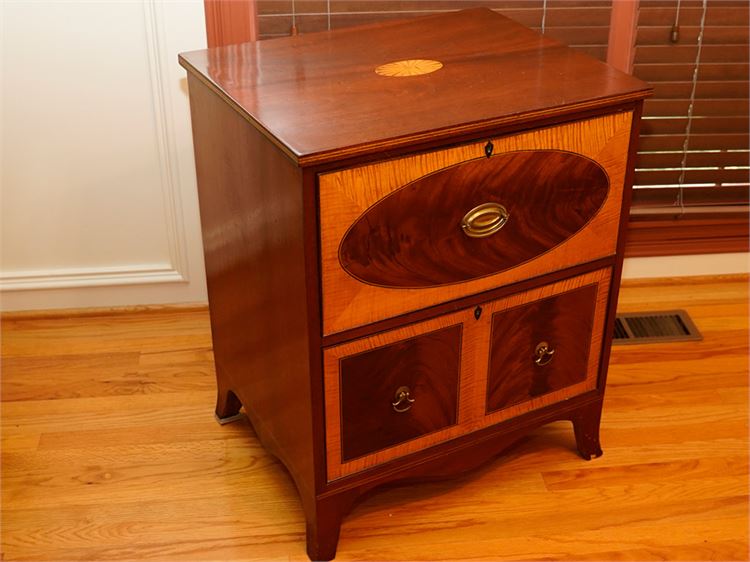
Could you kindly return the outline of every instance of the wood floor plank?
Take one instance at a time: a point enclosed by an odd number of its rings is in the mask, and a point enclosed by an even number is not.
[[[144,353],[135,352],[44,355],[38,357],[14,356],[3,358],[2,396],[4,402],[23,400],[29,401],[85,397],[124,396],[136,394],[213,390],[214,371],[213,356],[210,348]]]
[[[637,560],[644,561],[662,561],[667,559],[677,561],[711,560],[724,562],[746,560],[747,556],[746,547],[747,539],[716,540],[700,539],[696,542],[682,545],[670,545],[666,547],[647,546],[639,548],[601,552],[576,553],[575,560],[610,561]],[[539,560],[534,557],[529,558],[525,557],[518,560]]]
[[[3,322],[2,357],[27,356],[66,355],[74,354],[135,351],[142,353],[206,348],[211,346],[208,311],[166,312],[159,314],[137,315],[130,316],[117,314],[85,318],[51,318],[10,320]]]
[[[2,559],[38,561],[305,561],[304,519],[294,484],[284,468],[262,448],[247,420],[220,427],[213,419],[215,384],[207,310],[194,308],[127,312],[103,311],[88,315],[10,315],[2,324]],[[459,479],[387,488],[368,497],[344,520],[337,560],[748,560],[748,305],[746,276],[691,281],[669,280],[627,282],[622,289],[619,310],[686,308],[705,337],[701,342],[623,346],[613,349],[601,431],[604,456],[589,462],[579,459],[570,422],[556,422],[532,432],[504,455]]]
[[[748,472],[748,460],[745,456],[715,458],[687,459],[678,461],[631,464],[588,469],[544,471],[542,475],[547,489],[552,490],[574,489],[607,485],[615,481],[625,480],[641,482],[658,480],[659,481],[681,482],[692,479],[709,477],[718,474],[729,477],[742,479]]]
[[[213,414],[211,404],[216,396],[212,389],[193,392],[145,395],[139,393],[131,395],[73,398],[62,400],[31,400],[3,403],[3,414],[8,421],[22,428],[46,432],[58,431],[62,428],[68,430],[110,428],[134,426],[159,426],[167,421],[178,423],[205,419],[207,413]]]
[[[148,463],[136,455],[120,462],[98,463],[94,461],[39,466],[24,473],[12,469],[4,477],[5,486],[2,491],[3,508],[8,510],[41,507],[53,510],[64,505],[96,505],[103,502],[113,504],[131,502],[135,497],[140,501],[161,501],[165,496],[164,482],[169,482],[168,493],[170,498],[177,499],[216,497],[230,497],[250,481],[258,493],[268,485],[262,478],[254,479],[254,471],[260,471],[265,475],[276,462],[265,454],[251,455],[237,447],[219,458],[209,457],[182,462],[179,457],[167,465],[162,459],[154,463]],[[284,470],[279,466],[274,466],[273,470]]]
[[[55,449],[70,450],[100,448],[108,449],[114,447],[118,448],[151,445],[157,445],[191,443],[209,443],[213,440],[226,441],[236,437],[244,440],[247,435],[255,437],[248,423],[234,424],[222,432],[217,432],[214,426],[216,422],[204,415],[203,419],[181,423],[176,416],[174,423],[164,426],[139,426],[117,427],[87,430],[78,430],[45,432],[40,436],[38,446],[40,451]]]
[[[147,391],[150,385],[138,376],[138,363],[140,354],[136,352],[125,353],[99,353],[63,356],[19,357],[9,357],[3,360],[2,398],[4,402],[24,400],[45,400],[108,395],[126,395]]]
[[[743,368],[747,365],[746,354],[748,344],[746,330],[721,331],[721,337],[695,342],[675,342],[668,345],[658,346],[651,344],[638,344],[629,346],[628,352],[612,354],[612,365],[618,365],[623,364],[673,361],[680,362],[699,360],[708,357],[714,360],[716,371],[719,372],[724,368],[734,369]],[[717,355],[717,348],[722,348],[722,353]]]
[[[614,352],[607,383],[608,396],[614,394],[624,400],[639,396],[643,391],[666,396],[681,389],[715,391],[719,392],[724,388],[739,388],[747,385],[747,366],[742,355],[727,354],[721,370],[717,370],[715,358],[709,355],[691,360],[667,361],[663,360],[641,361],[633,360],[626,363],[624,355],[632,352],[616,350]]]
[[[745,506],[736,497],[695,503],[666,503],[627,510],[582,506],[575,510],[565,509],[562,503],[557,518],[530,517],[526,524],[508,517],[506,510],[485,511],[475,516],[465,512],[463,517],[452,518],[441,510],[427,514],[403,516],[397,512],[385,523],[361,520],[343,528],[340,549],[346,559],[397,560],[404,543],[410,543],[409,552],[418,560],[442,559],[451,553],[457,558],[463,553],[477,554],[478,549],[501,560],[513,560],[528,554],[529,542],[534,542],[537,559],[575,559],[577,554],[595,551],[659,547],[667,551],[669,547],[695,541],[696,535],[708,541],[746,538],[746,526],[742,511]],[[597,517],[594,523],[589,517]],[[401,541],[393,541],[395,535]]]

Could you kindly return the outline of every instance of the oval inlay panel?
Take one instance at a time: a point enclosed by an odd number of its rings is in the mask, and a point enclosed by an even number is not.
[[[592,160],[574,153],[550,150],[511,152],[465,162],[422,177],[393,192],[366,211],[348,230],[339,246],[339,260],[346,272],[365,283],[394,288],[425,287],[461,282],[486,276],[511,268],[539,256],[562,243],[582,229],[597,213],[606,199],[609,189],[607,173]],[[502,228],[495,230],[488,226],[494,215],[477,216],[475,226],[479,232],[494,230],[491,234],[480,237],[468,236],[462,223],[468,212],[489,202],[506,209],[508,216]]]

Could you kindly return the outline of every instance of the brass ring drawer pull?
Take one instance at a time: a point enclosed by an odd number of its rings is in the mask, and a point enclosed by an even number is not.
[[[555,351],[555,349],[550,348],[549,342],[543,341],[536,346],[535,351],[535,357],[534,361],[537,366],[544,366],[548,364],[552,361]]]
[[[402,413],[408,411],[412,406],[415,401],[415,399],[410,396],[410,390],[408,386],[401,386],[396,391],[392,405],[395,412]]]
[[[509,213],[505,207],[497,203],[492,202],[482,204],[472,209],[464,215],[461,224],[464,234],[473,238],[481,238],[490,236],[500,230],[507,222],[509,218]]]

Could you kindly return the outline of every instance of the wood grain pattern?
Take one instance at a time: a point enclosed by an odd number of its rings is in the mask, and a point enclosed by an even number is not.
[[[357,156],[378,154],[383,149],[407,146],[424,140],[446,140],[510,122],[518,123],[546,116],[563,116],[644,98],[651,90],[643,83],[487,9],[475,9],[435,16],[380,23],[368,26],[257,42],[181,54],[181,64],[227,98],[235,110],[285,150],[292,159],[305,166]],[[402,79],[387,79],[373,72],[382,63],[415,58],[439,60],[445,65],[438,72]],[[531,68],[534,72],[519,72],[519,68]]]
[[[342,462],[349,461],[374,451],[422,436],[455,424],[458,412],[458,381],[460,368],[461,326],[453,326],[340,359],[339,367],[341,404]],[[408,387],[408,399],[415,402],[393,405],[397,389]]]
[[[595,389],[599,365],[599,353],[602,342],[601,337],[609,292],[609,276],[612,270],[607,268],[526,291],[480,305],[482,310],[478,319],[475,315],[475,307],[324,349],[324,380],[325,394],[327,475],[330,481],[362,471],[369,468],[494,424]],[[341,359],[448,327],[462,325],[461,369],[459,387],[459,403],[458,424],[369,454],[349,461],[342,461],[341,444],[341,412],[339,364]],[[486,414],[491,322],[492,314],[520,306],[539,299],[547,298],[592,284],[596,284],[596,304],[593,321],[594,333],[590,340],[590,350],[586,364],[584,380],[498,411]]]
[[[481,142],[348,169],[320,175],[320,219],[324,334],[330,334],[495,287],[613,254],[615,250],[632,113],[623,112],[578,122],[492,139],[495,154],[524,150],[560,150],[573,152],[594,160],[606,171],[610,181],[610,193],[600,211],[588,224],[585,229],[537,259],[498,274],[456,285],[437,288],[391,289],[364,284],[347,274],[339,262],[339,244],[352,224],[374,204],[405,185],[435,171],[466,161],[484,157],[485,140]]]
[[[339,250],[339,261],[346,272],[365,283],[392,288],[429,287],[466,281],[498,273],[535,258],[562,243],[582,229],[600,209],[608,194],[609,182],[604,170],[590,160],[569,152],[555,151],[519,151],[474,159],[427,175],[393,192],[375,204],[354,223],[343,238]],[[501,204],[510,217],[500,230],[487,237],[469,237],[462,228],[462,220],[469,211],[489,203]]]
[[[293,481],[262,446],[246,421],[220,427],[213,419],[215,381],[210,353],[210,322],[204,309],[119,313],[69,318],[20,319],[17,315],[4,315],[2,329],[2,554],[5,561],[101,561],[151,560],[306,561],[303,515]],[[705,336],[702,342],[646,345],[613,351],[601,430],[605,455],[589,464],[579,460],[569,422],[552,423],[529,434],[507,455],[459,479],[394,487],[369,495],[344,521],[336,560],[541,560],[748,560],[748,327],[747,276],[723,278],[626,281],[620,293],[623,312],[658,307],[686,308]],[[124,353],[135,353],[139,382],[121,384],[134,369],[130,356],[106,366],[101,354]],[[160,389],[144,395],[143,388]]]
[[[585,287],[493,314],[490,341],[490,350],[486,410],[490,413],[583,381],[586,377],[598,287],[590,285]],[[536,356],[535,349],[543,342],[548,343],[550,356]]]

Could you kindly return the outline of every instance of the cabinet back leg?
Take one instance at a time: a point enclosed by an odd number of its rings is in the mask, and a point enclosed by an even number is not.
[[[574,412],[571,418],[573,424],[577,448],[581,457],[587,460],[601,456],[603,454],[601,449],[599,435],[602,406],[601,400],[582,407]]]
[[[240,412],[242,405],[233,391],[224,388],[219,383],[217,391],[217,399],[215,412],[215,416],[218,422],[223,425],[239,419],[243,416]]]

